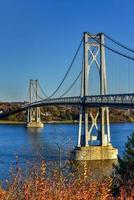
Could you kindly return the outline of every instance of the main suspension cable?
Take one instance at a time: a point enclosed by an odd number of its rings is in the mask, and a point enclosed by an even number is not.
[[[40,89],[44,96],[44,97],[48,98],[47,94],[45,93],[39,82],[38,83],[39,89]]]
[[[48,99],[54,96],[58,91],[64,82],[70,71],[72,67],[77,56],[83,42],[83,36],[78,47],[72,61],[70,65],[69,66],[69,67],[62,80],[59,85],[56,89],[48,98]]]
[[[76,78],[72,83],[68,89],[58,98],[60,98],[66,95],[73,87],[79,78],[82,74],[83,68],[83,62],[84,64],[83,59],[82,57],[82,69]],[[88,59],[88,62],[92,56],[91,54]],[[93,52],[94,54],[95,48],[94,46]]]
[[[134,53],[134,49],[132,49],[125,45],[119,42],[118,42],[109,36],[107,34],[103,33],[105,36],[107,38],[119,46],[127,50],[132,52],[133,53]]]
[[[134,57],[129,56],[114,49],[113,49],[110,47],[104,44],[103,44],[95,38],[93,37],[92,36],[92,35],[88,33],[89,36],[95,41],[99,44],[103,46],[109,50],[121,56],[129,59],[134,61]]]
[[[82,69],[76,78],[72,83],[68,89],[58,98],[60,98],[66,95],[73,87],[79,78],[82,72]]]

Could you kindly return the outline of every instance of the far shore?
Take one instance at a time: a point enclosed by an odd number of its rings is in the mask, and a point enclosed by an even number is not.
[[[41,123],[48,124],[78,124],[79,122],[75,120],[76,121],[44,121]],[[25,124],[28,122],[14,121],[4,120],[0,120],[0,124]]]
[[[26,124],[26,122],[16,121],[3,120],[0,120],[0,124]]]
[[[48,124],[77,124],[80,122],[76,120],[72,121],[44,121],[41,123]],[[0,120],[0,124],[7,124],[18,125],[16,124],[20,125],[19,124],[23,125],[24,123],[24,125],[28,123],[27,122],[19,121],[14,121],[4,120]],[[118,121],[114,122],[110,122],[110,124],[123,123],[134,123],[134,121]],[[91,121],[88,122],[91,123]]]

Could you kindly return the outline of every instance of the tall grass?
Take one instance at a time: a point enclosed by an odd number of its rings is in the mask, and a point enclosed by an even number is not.
[[[39,167],[35,165],[31,168],[26,175],[17,165],[16,170],[12,172],[12,180],[8,181],[7,186],[5,190],[0,189],[0,200],[111,200],[115,199],[112,194],[111,190],[112,182],[112,178],[108,177],[93,179],[92,176],[85,179],[81,174],[77,174],[77,176],[75,172],[70,172],[67,176],[63,175],[63,171],[57,167],[54,167],[53,171],[50,176],[46,176],[46,164],[43,159]],[[134,190],[132,189],[128,196],[124,186],[120,187],[120,196],[115,198],[118,200],[130,200],[134,199]]]

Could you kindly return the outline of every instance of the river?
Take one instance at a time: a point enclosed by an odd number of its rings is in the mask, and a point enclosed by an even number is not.
[[[68,152],[73,149],[73,148],[77,143],[78,124],[45,124],[44,129],[28,129],[23,125],[9,125],[1,124],[0,127],[0,178],[1,180],[9,177],[9,170],[11,165],[15,165],[16,159],[16,154],[18,157],[20,165],[25,166],[27,161],[31,162],[40,157],[46,158],[44,159],[48,161],[53,161],[59,159],[59,146],[61,149],[61,154],[62,160],[66,160],[68,157]],[[134,130],[134,123],[116,123],[111,125],[111,141],[114,147],[117,147],[119,151],[119,155],[122,156],[127,138]]]

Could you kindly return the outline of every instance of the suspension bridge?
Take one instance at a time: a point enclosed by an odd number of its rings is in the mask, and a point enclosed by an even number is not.
[[[134,108],[134,50],[119,42],[118,42],[104,33],[92,34],[84,32],[83,36],[72,60],[62,80],[52,94],[48,95],[46,94],[37,80],[30,80],[28,92],[28,99],[24,105],[19,109],[0,114],[0,118],[2,118],[12,114],[28,110],[27,125],[29,127],[42,127],[41,118],[40,107],[44,106],[63,105],[74,105],[79,107],[79,120],[78,143],[73,153],[76,160],[93,160],[116,159],[118,154],[118,150],[112,146],[110,139],[110,130],[109,107],[124,108]],[[72,72],[74,66],[75,79],[67,82],[72,83],[59,94],[59,92]],[[97,107],[97,112],[95,117],[91,112],[89,116],[88,111],[87,111],[88,107]],[[92,122],[89,126],[89,117],[91,118]],[[94,128],[97,132],[97,135],[94,135]],[[77,68],[80,72],[76,75]]]

